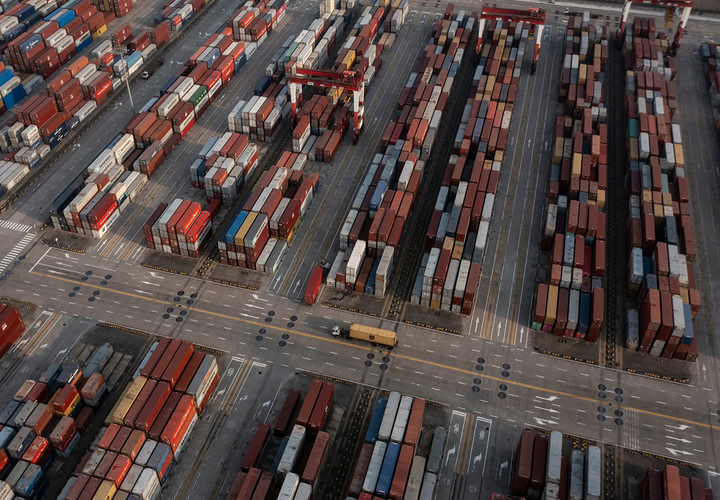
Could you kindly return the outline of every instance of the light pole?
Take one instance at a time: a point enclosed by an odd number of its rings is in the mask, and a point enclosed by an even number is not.
[[[133,117],[135,114],[134,104],[133,100],[131,90],[129,83],[129,69],[125,61],[124,56],[127,51],[126,47],[122,45],[117,45],[119,46],[113,48],[113,54],[120,55],[123,65],[124,77],[131,107]]]

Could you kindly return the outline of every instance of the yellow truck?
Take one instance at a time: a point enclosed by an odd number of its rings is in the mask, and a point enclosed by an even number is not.
[[[359,324],[352,323],[349,329],[343,329],[336,325],[333,327],[332,336],[361,340],[382,345],[391,349],[397,345],[397,334],[393,331],[381,329]]]

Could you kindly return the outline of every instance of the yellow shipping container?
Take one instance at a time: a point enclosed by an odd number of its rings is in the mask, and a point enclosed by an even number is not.
[[[235,245],[240,247],[244,247],[243,241],[245,236],[247,232],[250,228],[258,215],[257,212],[250,212],[234,237]]]
[[[680,288],[680,294],[682,301],[685,305],[690,303],[689,298],[689,292],[687,288]]]
[[[71,403],[66,409],[64,413],[61,414],[64,416],[70,416],[82,400],[82,399],[79,393],[78,393]],[[59,413],[58,416],[60,416]]]
[[[684,163],[684,158],[683,149],[681,144],[676,144],[674,145],[675,153],[675,166],[678,167],[684,168],[685,164]]]
[[[123,396],[112,415],[112,422],[120,425],[124,425],[124,418],[147,380],[145,377],[139,376],[130,384],[128,389]]]
[[[367,326],[353,323],[350,327],[350,337],[353,338],[377,343],[389,346],[393,346],[397,345],[397,334],[392,331]],[[439,301],[432,301],[437,303],[437,310],[441,306]]]
[[[596,201],[598,208],[602,209],[605,207],[606,195],[606,191],[603,189],[598,189],[597,199]]]
[[[451,257],[452,259],[461,260],[464,247],[464,243],[462,242],[455,242],[452,253]]]
[[[496,149],[494,156],[494,161],[501,162],[503,161],[503,151],[497,150]]]
[[[452,250],[455,243],[454,238],[447,236],[443,239],[443,243],[442,250]]]
[[[579,68],[578,83],[580,85],[584,85],[586,84],[587,74],[587,65],[583,64],[581,64]]]
[[[562,137],[556,137],[553,158],[553,163],[559,164],[562,162],[564,141]]]
[[[663,194],[662,192],[662,201],[664,206],[672,206],[672,197],[671,193],[664,192]]]
[[[578,179],[581,177],[582,171],[582,153],[574,153],[572,159],[571,177]]]
[[[92,39],[94,40],[98,38],[102,35],[107,31],[107,26],[105,25],[101,26],[96,32],[92,34]]]
[[[113,423],[113,419],[112,418],[115,412],[119,407],[121,403],[132,386],[132,380],[126,386],[121,395],[113,407],[108,414],[103,424],[107,426]],[[47,404],[50,406],[50,403]]]
[[[104,480],[100,485],[95,494],[92,498],[92,500],[112,500],[117,492],[117,488],[113,482],[108,480]]]
[[[548,295],[546,313],[545,324],[554,325],[556,319],[557,309],[558,295],[559,291],[558,287],[554,285],[550,285],[548,289]]]
[[[441,302],[439,301],[431,300],[430,305],[431,308],[436,309],[440,309]]]
[[[655,217],[659,220],[664,218],[664,213],[663,206],[658,204],[654,204],[653,207],[653,212]]]
[[[642,202],[645,203],[651,203],[653,202],[652,195],[652,191],[650,190],[644,190],[641,192],[642,198]]]

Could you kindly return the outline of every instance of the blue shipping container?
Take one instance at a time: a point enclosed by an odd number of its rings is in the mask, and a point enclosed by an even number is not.
[[[22,22],[22,24],[29,28],[30,27],[39,22],[42,20],[42,13],[35,11]]]
[[[366,436],[365,440],[367,443],[374,444],[376,441],[378,436],[379,430],[385,410],[387,404],[387,400],[383,398],[377,400]]]
[[[382,203],[387,190],[387,184],[384,180],[380,180],[377,185],[371,199],[370,206],[370,211],[377,211],[380,207]]]
[[[33,14],[37,11],[36,10],[33,6],[29,5],[26,6],[26,7],[22,9],[18,12],[15,15],[15,16],[21,24],[22,23],[26,20]]]
[[[151,456],[148,461],[146,466],[155,470],[156,472],[160,472],[167,461],[168,457],[172,455],[172,451],[168,445],[164,443],[158,443],[155,448]]]
[[[690,304],[683,304],[683,309],[685,324],[685,330],[683,336],[680,343],[684,345],[690,345],[694,338],[694,330],[692,318],[692,312]]]
[[[274,461],[270,470],[270,472],[273,476],[277,476],[277,470],[279,463],[286,448],[289,440],[289,435],[283,438],[281,443],[275,456]]]
[[[59,143],[69,134],[69,130],[64,122],[48,137],[48,144],[52,150],[53,149],[58,146]]]
[[[4,70],[0,71],[0,86],[4,85],[6,83],[14,76],[13,72],[11,68],[5,68]]]
[[[63,13],[64,9],[56,9],[45,17],[44,20],[47,21],[55,21],[58,16],[59,16]]]
[[[21,101],[25,96],[25,92],[23,87],[20,84],[7,94],[3,99],[6,109],[10,109]]]
[[[78,43],[76,41],[76,48],[77,52],[80,52],[92,43],[92,38],[91,36],[87,36],[86,38]]]
[[[246,57],[244,53],[234,61],[234,68],[235,74],[238,74],[240,70],[244,65],[246,62]]]
[[[34,464],[30,464],[18,482],[15,486],[15,491],[23,496],[28,498],[32,497],[38,487],[42,485],[43,475],[42,468]]]
[[[248,215],[248,211],[241,211],[235,219],[229,228],[226,234],[225,239],[226,243],[230,244],[234,244],[234,236],[239,230]]]
[[[589,329],[591,304],[591,295],[588,293],[581,293],[580,308],[579,320],[577,332],[581,333],[587,333]]]
[[[375,494],[383,498],[387,498],[392,481],[400,450],[400,444],[393,442],[389,442],[387,448],[379,476]]]
[[[375,293],[376,275],[377,271],[380,261],[379,259],[375,259],[365,287],[365,294],[372,295]]]
[[[178,78],[179,77],[174,75],[169,78],[169,80],[160,88],[159,93],[161,95],[165,94]]]
[[[202,60],[207,63],[206,64],[209,68],[221,55],[219,48],[215,48],[209,52]]]
[[[4,34],[4,42],[8,43],[16,38],[26,31],[26,27],[23,23],[15,26]]]
[[[142,60],[142,52],[138,51],[135,51],[126,57],[125,60],[128,67],[129,68],[133,67],[136,64]]]
[[[65,26],[69,23],[76,17],[74,12],[72,11],[66,11],[61,14],[61,15],[57,17],[56,21],[57,21],[60,28],[64,27]]]
[[[262,96],[262,95],[269,86],[271,82],[271,80],[270,76],[265,75],[261,80],[259,84],[255,87],[254,91],[254,95],[258,96]]]
[[[22,53],[26,53],[28,52],[38,45],[42,44],[43,42],[41,35],[34,35],[29,38],[21,43],[19,46],[19,48]]]

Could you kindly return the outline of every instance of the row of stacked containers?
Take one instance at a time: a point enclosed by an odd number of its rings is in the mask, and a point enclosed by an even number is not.
[[[43,8],[19,3],[0,16],[0,37],[5,39],[5,54],[12,67],[0,67],[0,92],[3,110],[16,109],[0,132],[0,151],[6,154],[0,167],[0,191],[5,192],[13,188],[77,126],[91,117],[95,111],[125,79],[135,74],[159,47],[168,41],[171,27],[176,31],[206,4],[201,0],[174,0],[163,5],[169,20],[159,19],[156,28],[133,35],[128,23],[116,29],[111,38],[94,48],[90,57],[77,55],[107,30],[107,26],[115,17],[125,15],[132,7],[132,1],[92,3],[88,0],[72,0],[43,18],[40,13],[56,2],[48,2]],[[58,72],[41,94],[34,93],[38,86]],[[129,55],[123,60],[113,49],[123,45]]]
[[[374,498],[388,498],[392,500],[431,500],[434,496],[438,473],[442,464],[442,457],[446,436],[446,429],[438,426],[434,429],[431,447],[427,458],[417,454],[426,403],[423,398],[416,398],[393,391],[385,398],[379,398],[375,405],[370,423],[353,474],[349,490],[349,496],[361,500],[370,500]]]
[[[458,72],[464,62],[465,50],[472,50],[471,40],[477,29],[477,17],[461,11],[454,16],[451,9],[433,25],[431,43],[426,46],[398,99],[397,111],[386,127],[381,140],[381,153],[376,154],[360,186],[340,231],[340,250],[335,256],[327,278],[327,285],[381,298],[385,295],[406,221],[415,205],[426,161],[430,154]]]
[[[324,431],[333,409],[334,386],[330,383],[313,380],[297,415],[296,424],[290,425],[302,395],[295,388],[289,391],[272,431],[282,439],[269,471],[261,471],[258,465],[271,433],[271,426],[265,422],[259,424],[242,461],[241,468],[234,481],[227,498],[235,500],[264,499],[277,487],[279,500],[306,500],[319,494],[318,481],[322,474],[335,439],[334,435]],[[424,415],[425,400],[391,392],[388,397],[380,397],[375,406],[361,450],[354,468],[348,496],[365,500],[375,496],[397,500],[432,499],[442,456],[446,433],[444,428],[437,427],[428,459],[416,454]]]
[[[181,451],[218,381],[217,363],[214,357],[196,351],[191,343],[164,339],[154,343],[108,416],[106,424],[80,462],[58,498],[65,500],[94,497],[99,491],[104,499],[123,489],[125,499],[132,493],[146,499],[157,498],[160,487]],[[112,390],[117,379],[132,361],[132,357],[115,351],[109,343],[96,348],[86,347],[78,358],[51,364],[36,380],[28,379],[0,412],[0,473],[4,479],[0,486],[2,496],[15,494],[27,498],[38,498],[48,484],[47,471],[57,457],[64,461],[77,452],[82,433],[88,431]]]
[[[315,197],[319,174],[304,172],[308,161],[331,161],[349,125],[350,108],[342,91],[330,88],[325,95],[315,95],[300,108],[290,150],[284,151],[278,161],[263,173],[243,203],[240,211],[218,242],[221,263],[260,271],[271,274],[277,270],[299,224]],[[281,120],[289,114],[288,93],[283,77],[300,67],[321,68],[326,66],[328,55],[347,32],[349,43],[363,43],[366,53],[376,54],[376,46],[370,43],[377,35],[376,28],[385,11],[381,6],[367,6],[354,26],[348,30],[351,12],[336,9],[313,21],[307,29],[288,39],[273,57],[265,75],[256,88],[253,97],[236,105],[228,118],[230,131],[215,142],[208,142],[204,155],[191,168],[191,178],[201,184],[201,172],[205,172],[204,183],[207,194],[223,200],[223,204],[232,204],[234,197],[228,202],[221,183],[234,182],[240,178],[239,167],[224,166],[231,163],[222,154],[226,146],[224,140],[231,141],[233,137],[246,137],[238,132],[267,141],[275,131],[274,116]],[[371,62],[352,49],[341,48],[331,70],[339,72],[354,66],[366,72]],[[325,146],[313,149],[309,138],[311,129]],[[258,161],[254,152],[244,176],[248,177]],[[376,57],[373,63],[379,65],[380,58]],[[329,141],[334,145],[327,150]],[[208,170],[208,164],[216,165]]]
[[[134,496],[148,500],[156,499],[185,448],[204,408],[210,400],[219,380],[218,364],[214,356],[195,350],[193,343],[165,338],[154,344],[144,358],[134,376],[108,415],[90,450],[86,452],[59,497],[64,500],[74,500],[88,498],[108,498],[123,499]]]
[[[563,455],[563,434],[556,430],[549,434],[535,433],[527,429],[522,432],[515,455],[511,488],[513,494],[529,498],[541,498],[551,500],[575,499],[598,500],[602,497],[602,452],[599,447],[591,445],[583,449],[573,449],[569,459]]]
[[[680,125],[673,123],[676,107],[674,58],[667,56],[669,44],[665,33],[656,33],[652,19],[635,18],[632,29],[627,31],[624,43],[626,78],[626,96],[628,159],[626,178],[629,216],[628,247],[629,251],[627,289],[631,302],[627,314],[626,345],[628,349],[663,357],[694,361],[697,357],[697,340],[693,323],[701,305],[701,297],[695,279],[693,263],[697,254],[690,209],[690,195],[686,174]]]
[[[546,279],[538,284],[532,322],[533,329],[559,336],[572,337],[590,342],[596,341],[603,324],[605,295],[604,290],[606,221],[605,204],[607,185],[607,138],[608,134],[605,83],[605,68],[609,50],[606,27],[589,24],[589,14],[582,17],[573,17],[569,19],[564,45],[562,74],[558,101],[562,103],[563,111],[555,120],[553,158],[547,192],[547,202],[541,238],[541,251],[550,253],[549,267]]]
[[[160,97],[151,99],[97,158],[91,162],[84,173],[85,181],[81,186],[71,186],[56,201],[51,217],[55,228],[98,238],[102,238],[156,171],[236,74],[267,36],[267,28],[256,41],[247,43],[233,40],[233,29],[228,27],[209,37],[195,55],[177,71],[160,90]],[[285,6],[284,0],[274,0],[268,4],[262,0],[257,3],[247,2],[241,10],[259,17],[270,16],[271,26],[284,18]],[[236,17],[241,14],[236,12],[230,15]]]
[[[422,261],[415,278],[411,298],[412,304],[470,315],[473,308],[489,233],[511,121],[530,29],[522,23],[496,21],[488,24],[487,30],[482,34],[483,44],[479,62],[475,70],[473,82],[454,141],[453,154],[445,167],[443,179],[425,235]]]

